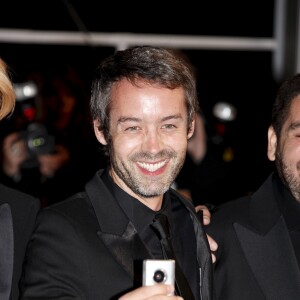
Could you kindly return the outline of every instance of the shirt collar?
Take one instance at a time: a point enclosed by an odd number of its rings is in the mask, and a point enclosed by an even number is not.
[[[170,221],[171,211],[171,206],[170,195],[168,191],[164,195],[162,206],[159,211],[154,211],[144,204],[137,199],[128,194],[115,183],[109,173],[108,167],[105,172],[102,173],[101,177],[110,190],[113,194],[115,198],[129,219],[133,224],[138,232],[141,233],[152,224],[154,218],[157,213],[163,213],[167,215]]]

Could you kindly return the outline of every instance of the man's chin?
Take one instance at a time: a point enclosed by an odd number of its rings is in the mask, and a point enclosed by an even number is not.
[[[140,189],[140,187],[136,193],[140,196],[146,198],[152,198],[157,197],[162,195],[168,190],[170,186],[161,186],[159,187],[150,189],[148,188]]]

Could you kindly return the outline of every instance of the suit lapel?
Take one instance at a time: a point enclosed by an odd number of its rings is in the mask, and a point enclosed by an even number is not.
[[[290,239],[283,219],[279,218],[277,223],[274,226],[267,234],[263,235],[248,229],[236,223],[234,227],[248,263],[255,277],[267,299],[297,299],[300,294],[300,275],[298,265]]]
[[[233,226],[239,240],[247,261],[258,283],[267,299],[297,299],[300,294],[300,274],[298,264],[285,222],[280,214],[277,203],[275,199],[278,193],[273,187],[272,176],[270,176],[258,191],[252,195],[249,206],[248,216],[246,221],[242,218],[236,222]]]
[[[152,257],[152,255],[141,240],[134,227],[130,221],[123,235],[117,235],[109,233],[105,233],[102,231],[98,232],[99,237],[107,247],[111,253],[115,256],[115,258],[119,263],[127,272],[132,278],[136,275],[138,276],[134,280],[140,280],[141,272],[135,272],[135,268],[138,262],[140,267],[142,260],[148,258],[148,259]]]
[[[0,299],[9,299],[10,295],[12,281],[13,271],[13,267],[14,259],[13,261],[14,251],[14,246],[13,227],[12,216],[10,207],[6,202],[0,206],[0,255],[1,259],[0,266]]]
[[[136,263],[152,256],[140,238],[133,224],[129,221],[127,217],[121,209],[116,200],[104,184],[99,175],[95,175],[92,179],[86,186],[86,190],[91,202],[98,220],[99,226],[98,236],[119,263],[129,275],[133,278],[136,273],[135,271]],[[102,198],[98,198],[100,194]]]

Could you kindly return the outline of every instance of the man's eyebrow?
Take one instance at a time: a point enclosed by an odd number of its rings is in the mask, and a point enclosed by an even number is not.
[[[141,118],[133,117],[129,117],[123,116],[118,119],[118,123],[133,122],[141,122],[142,120]],[[182,115],[180,113],[175,115],[170,115],[165,117],[161,119],[162,122],[174,119],[182,119]]]
[[[182,119],[182,116],[179,112],[179,114],[167,116],[163,118],[162,119],[163,122],[166,121],[174,119]]]
[[[140,118],[132,117],[128,117],[122,116],[124,117],[120,117],[118,120],[118,123],[133,122],[140,122],[141,120]]]

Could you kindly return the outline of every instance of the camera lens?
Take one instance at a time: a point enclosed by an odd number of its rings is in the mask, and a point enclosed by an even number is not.
[[[162,270],[156,270],[154,273],[153,279],[156,283],[160,283],[165,281],[166,279],[166,275],[164,271]]]

